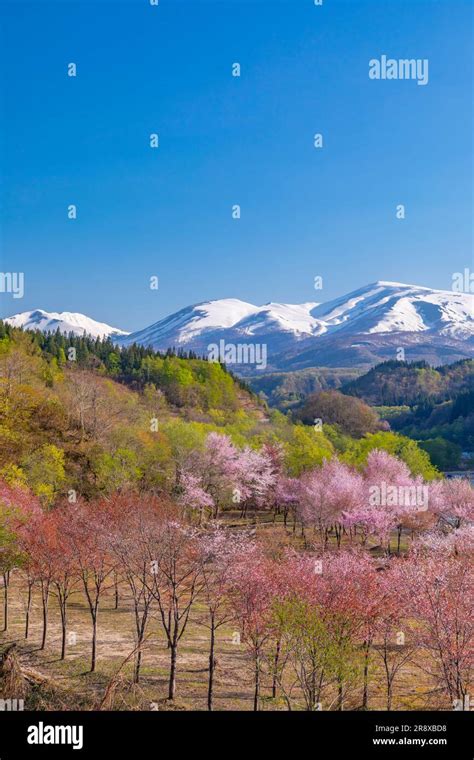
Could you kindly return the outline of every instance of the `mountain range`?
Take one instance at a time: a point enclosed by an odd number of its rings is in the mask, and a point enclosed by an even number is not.
[[[268,370],[293,370],[316,366],[340,367],[367,366],[392,358],[423,359],[432,364],[442,364],[473,356],[474,345],[474,295],[467,293],[438,290],[395,282],[378,281],[338,298],[324,303],[310,302],[299,304],[270,303],[258,306],[233,298],[204,302],[187,307],[143,329],[130,333],[93,320],[83,315],[66,312],[50,313],[40,310],[18,314],[3,321],[24,329],[57,330],[103,337],[109,336],[119,345],[142,344],[161,351],[171,348],[190,350],[206,356],[210,345],[266,345]],[[235,368],[242,375],[255,373],[255,366],[241,364]],[[404,357],[400,356],[399,349],[404,349]]]

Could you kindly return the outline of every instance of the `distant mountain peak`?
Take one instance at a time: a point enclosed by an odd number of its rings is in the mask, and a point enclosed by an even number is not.
[[[89,335],[93,337],[122,336],[129,335],[125,331],[112,327],[106,323],[102,323],[92,319],[81,313],[67,312],[50,312],[40,309],[35,309],[19,313],[3,320],[14,327],[32,330],[40,330],[44,332],[55,332],[59,329],[60,332],[66,334],[73,333],[76,335]]]

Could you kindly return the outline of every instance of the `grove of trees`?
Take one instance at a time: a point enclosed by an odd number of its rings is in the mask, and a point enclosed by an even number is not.
[[[48,642],[48,614],[53,596],[61,612],[62,635],[59,656],[67,659],[68,608],[74,595],[84,594],[90,614],[90,671],[97,669],[97,645],[104,594],[116,583],[127,585],[133,602],[134,656],[133,680],[138,684],[148,636],[160,636],[169,652],[167,699],[173,702],[179,689],[180,646],[195,615],[208,634],[207,707],[215,709],[220,628],[232,623],[253,675],[253,706],[256,711],[268,697],[292,710],[369,708],[375,662],[385,675],[385,706],[392,710],[398,674],[406,662],[419,669],[436,704],[447,708],[456,700],[462,702],[471,689],[474,652],[473,490],[467,480],[423,482],[402,461],[384,451],[372,450],[361,472],[334,458],[296,478],[287,476],[279,448],[257,451],[236,448],[228,438],[210,433],[202,454],[193,456],[181,478],[182,491],[178,501],[124,490],[100,500],[61,501],[47,511],[29,490],[0,483],[0,565],[3,581],[5,631],[8,627],[9,589],[12,573],[17,574],[30,597],[32,588],[38,588],[42,602],[42,649]],[[279,534],[256,528],[259,514],[273,517],[266,526],[279,525]],[[235,498],[234,522],[225,518],[226,497]],[[25,638],[28,634],[29,602],[25,614]],[[254,520],[243,519],[251,511]]]

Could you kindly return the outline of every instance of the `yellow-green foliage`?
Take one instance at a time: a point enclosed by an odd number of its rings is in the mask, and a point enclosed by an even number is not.
[[[407,465],[414,476],[420,475],[427,481],[440,477],[437,469],[431,464],[428,454],[419,447],[416,442],[404,436],[391,432],[380,432],[373,434],[368,434],[363,438],[352,443],[342,458],[347,463],[361,468],[365,465],[369,453],[374,449],[381,449],[403,460]]]
[[[204,410],[215,409],[231,410],[238,408],[238,398],[236,386],[233,380],[223,369],[220,364],[196,360],[184,359],[174,356],[163,357],[147,357],[143,359],[139,373],[148,383],[152,383],[163,391],[170,403],[180,406],[198,407]]]
[[[63,451],[52,444],[47,444],[31,453],[22,463],[21,468],[25,474],[27,484],[36,495],[38,496],[45,506],[49,506],[53,503],[56,496],[60,493],[65,480],[65,456]]]

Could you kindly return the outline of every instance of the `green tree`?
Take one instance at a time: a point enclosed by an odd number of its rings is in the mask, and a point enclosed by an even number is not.
[[[34,494],[38,496],[45,507],[51,506],[65,482],[65,457],[64,452],[53,444],[46,444],[41,447],[29,455],[22,463],[22,468],[25,473],[27,482]]]
[[[96,479],[98,488],[107,493],[111,493],[118,490],[123,490],[127,488],[136,486],[142,476],[142,472],[139,466],[136,452],[126,448],[118,448],[115,452],[111,453],[106,451],[97,451],[91,458],[91,466]]]
[[[375,449],[381,449],[399,458],[405,462],[414,476],[420,475],[426,480],[431,480],[439,476],[439,472],[432,464],[426,451],[422,450],[416,442],[404,436],[391,432],[380,432],[373,434],[368,434],[361,439],[353,443],[342,457],[343,461],[360,469],[364,467],[367,461],[368,454]]]
[[[294,426],[290,440],[284,443],[286,451],[285,463],[291,476],[297,477],[304,471],[315,467],[321,465],[324,459],[329,459],[333,456],[334,448],[322,431],[300,426]]]
[[[419,443],[420,448],[427,452],[433,465],[441,470],[453,469],[458,467],[460,463],[462,451],[461,446],[439,437],[432,439],[428,439]]]

